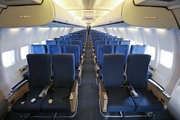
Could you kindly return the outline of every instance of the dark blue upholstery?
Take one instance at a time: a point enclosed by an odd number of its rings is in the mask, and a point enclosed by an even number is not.
[[[114,48],[114,53],[117,54],[124,54],[125,55],[125,59],[124,63],[128,62],[127,61],[127,58],[129,54],[129,45],[115,45]]]
[[[72,38],[65,38],[65,40],[72,41]]]
[[[52,64],[52,55],[55,54],[59,54],[63,53],[63,46],[61,45],[48,45],[48,53],[50,54],[51,62]]]
[[[51,75],[50,59],[50,55],[48,54],[30,54],[26,56],[28,57],[27,58],[29,73],[29,86],[30,90],[32,88],[44,88],[48,83],[50,81]]]
[[[104,87],[107,88],[113,88],[111,87],[121,88],[122,86],[123,79],[124,63],[125,55],[121,54],[104,54],[103,65],[103,77]]]
[[[50,104],[48,103],[49,97],[49,96],[48,94],[44,101],[41,108],[43,112],[53,113],[58,112],[71,112],[69,100],[70,92],[71,94],[71,89],[55,89],[51,94],[50,92],[51,97],[53,94],[53,100],[52,104]]]
[[[151,56],[150,55],[140,54],[131,54],[128,56],[127,65],[127,72],[126,70],[127,79],[131,85],[135,88],[147,88],[148,71],[149,63],[151,59]]]
[[[46,41],[46,45],[56,45],[56,41],[54,40],[50,40],[52,41]]]
[[[117,112],[121,111],[123,112],[130,111],[134,111],[135,109],[135,105],[132,99],[127,91],[122,88],[118,88],[120,89],[116,88],[112,89],[108,88],[107,90],[106,88],[106,92],[108,97],[108,102],[107,111],[110,112]],[[112,80],[111,78],[110,80]]]
[[[54,40],[59,41],[60,39],[60,41],[64,39],[62,38],[54,38]]]
[[[73,40],[72,42],[71,40],[71,45],[79,45],[80,49],[81,52],[82,50],[82,41],[78,40]]]
[[[105,38],[105,41],[113,41],[113,38]]]
[[[47,53],[46,45],[31,45],[31,50],[33,54],[40,54]]]
[[[75,70],[74,55],[72,54],[53,54],[52,57],[53,63],[53,67],[54,81],[53,79],[54,84],[54,88],[64,88],[71,87],[73,86],[73,82],[75,75]]]
[[[115,45],[119,45],[119,41],[108,41],[108,45],[112,45],[112,50],[114,54],[114,47]]]
[[[113,40],[118,41],[122,41],[122,38],[116,38]]]
[[[22,96],[17,102],[16,100],[16,103],[12,106],[12,110],[13,112],[22,113],[37,113],[41,112],[41,105],[43,101],[43,99],[38,99],[35,103],[31,103],[32,98],[35,98],[41,93],[42,89],[42,88],[38,89],[33,89],[28,92],[25,103],[22,105],[21,106],[21,102],[23,98]]]
[[[21,106],[21,101],[23,97],[22,97],[13,105],[12,109],[14,112],[27,113],[36,113],[41,111],[41,109],[40,108],[43,101],[42,99],[38,99],[35,103],[31,103],[32,98],[34,98],[38,97],[38,96],[46,85],[50,82],[51,72],[50,59],[50,55],[48,54],[29,54],[28,56],[27,54],[27,59],[29,71],[29,87],[30,91],[28,91],[27,97],[24,104],[22,105]]]
[[[75,60],[75,67],[77,68],[79,66],[80,60],[80,54],[79,45],[66,45],[65,48],[66,53],[70,53],[74,54]]]
[[[103,56],[105,54],[112,54],[112,46],[110,45],[99,45],[99,49],[98,53],[97,57],[98,55],[98,60],[97,60],[100,68],[102,68]]]
[[[58,44],[63,46],[63,53],[65,53],[65,45],[69,45],[70,44],[69,41],[58,41]]]
[[[131,41],[128,41],[122,40],[120,44],[121,45],[131,45]]]
[[[138,98],[133,98],[134,101],[136,106],[136,111],[139,112],[147,112],[156,111],[160,111],[164,109],[164,108],[163,104],[155,99],[155,97],[151,95],[149,91],[146,89],[135,89],[138,95]]]
[[[107,41],[97,40],[95,43],[95,49],[96,55],[98,58],[97,52],[98,54],[99,46],[100,45],[107,45]]]
[[[122,88],[123,77],[123,73],[124,63],[125,55],[121,54],[106,54],[105,56],[104,54],[103,67],[103,83],[106,90],[107,96],[108,96],[108,100],[107,111],[110,112],[116,112],[123,111],[121,112],[129,111],[133,111],[135,110],[135,106],[133,101],[131,97],[130,96],[127,91]]]
[[[146,49],[146,45],[131,45],[131,49],[130,54],[145,54]]]
[[[54,85],[53,83],[54,87],[53,93],[52,91],[46,98],[43,103],[41,108],[42,110],[42,112],[49,112],[53,113],[60,112],[71,112],[69,99],[74,80],[74,71],[75,71],[74,55],[72,54],[54,54],[53,56],[52,54],[53,65],[54,81],[53,79]],[[53,96],[53,101],[50,105],[48,102],[49,98],[49,95]]]

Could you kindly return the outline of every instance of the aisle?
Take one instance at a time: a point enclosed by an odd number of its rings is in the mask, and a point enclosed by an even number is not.
[[[79,87],[78,102],[78,111],[75,117],[71,119],[76,120],[101,120],[104,118],[100,115],[99,108],[99,102],[98,104],[99,98],[98,91],[98,87],[95,82],[95,74],[94,67],[93,58],[90,41],[90,39],[88,36],[86,47],[85,56],[83,66],[82,79],[82,83]]]

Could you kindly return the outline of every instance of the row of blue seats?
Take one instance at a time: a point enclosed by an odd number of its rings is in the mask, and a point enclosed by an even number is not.
[[[53,41],[46,41],[46,45],[32,45],[31,48],[32,53],[35,53],[33,54],[38,53],[49,53],[49,45],[61,45],[63,46],[63,50],[66,50],[65,49],[65,45],[79,45],[79,48],[81,52],[83,50],[83,46],[81,41],[79,40],[75,40],[73,41],[69,42],[71,41],[58,41],[58,44],[55,43],[57,42]],[[66,51],[62,51],[64,52]]]
[[[31,54],[27,55],[27,60],[29,68],[29,74],[30,76],[28,81],[29,83],[29,91],[27,92],[21,97],[16,101],[13,101],[16,103],[12,106],[11,110],[17,113],[21,113],[22,117],[25,119],[29,116],[33,117],[33,114],[37,115],[37,113],[52,113],[49,117],[45,116],[45,118],[51,118],[55,119],[55,117],[57,118],[56,112],[57,113],[70,113],[68,112],[76,113],[76,106],[78,95],[78,81],[74,79],[75,73],[75,58],[73,54],[56,54],[52,55],[52,59],[53,63],[51,68],[50,61],[50,55],[48,54]],[[51,71],[53,71],[54,77],[53,82],[50,77],[51,75]]]
[[[101,81],[100,79],[99,86],[99,94],[101,106],[100,105],[100,110],[102,109],[103,112],[120,112],[118,111],[124,112],[120,117],[125,117],[125,113],[126,112],[133,112],[131,111],[140,112],[151,112],[150,117],[153,117],[155,111],[160,111],[164,109],[163,101],[159,101],[156,97],[161,97],[152,95],[151,91],[152,87],[150,88],[148,83],[150,82],[147,78],[148,68],[151,57],[150,55],[136,54],[132,54],[128,56],[126,74],[127,78],[126,81],[123,79],[125,55],[121,54],[106,54],[104,55],[103,64],[103,77]],[[133,117],[139,117],[139,115],[133,115]],[[104,115],[104,116],[109,117],[111,116],[108,116]],[[148,117],[148,115],[145,116]]]

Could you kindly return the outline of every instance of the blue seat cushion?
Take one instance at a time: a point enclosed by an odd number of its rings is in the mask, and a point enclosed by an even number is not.
[[[31,89],[28,93],[24,104],[22,105],[21,106],[21,102],[23,98],[22,96],[12,107],[12,111],[19,113],[37,113],[41,112],[41,108],[40,110],[43,100],[44,99],[38,99],[36,102],[32,103],[31,102],[32,99],[35,98],[41,93],[42,89],[43,88],[38,89]]]
[[[108,98],[108,102],[107,111],[110,112],[116,112],[123,111],[121,112],[130,111],[134,111],[135,109],[135,105],[131,97],[127,91],[122,88],[117,88],[109,89],[111,88],[106,88],[106,90]]]
[[[61,89],[56,89],[51,93],[50,94],[53,94],[53,102],[50,104],[48,103],[49,97],[49,93],[46,97],[43,103],[41,108],[42,112],[48,112],[52,113],[59,112],[71,112],[69,100],[70,92],[71,94],[71,89],[59,88]]]
[[[157,101],[155,97],[151,95],[149,91],[145,89],[135,89],[136,93],[137,91],[138,97],[139,98],[133,98],[134,101],[136,106],[136,111],[139,112],[147,112],[156,111],[160,111],[164,109],[164,107],[162,103],[158,101]]]

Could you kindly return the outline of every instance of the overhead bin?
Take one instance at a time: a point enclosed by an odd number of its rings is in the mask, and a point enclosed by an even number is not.
[[[175,29],[179,29],[177,22],[171,10],[169,10],[165,8],[161,7],[157,7],[141,6],[135,6],[133,2],[133,0],[126,0],[123,8],[122,17],[124,22],[131,25],[135,26],[144,27],[162,28]]]
[[[55,22],[57,24],[63,24],[83,26],[83,25],[78,19],[74,18],[71,14],[66,11],[60,6],[58,4],[51,0],[45,0],[39,5],[34,5],[16,6],[8,6],[5,10],[4,8],[0,14],[0,28],[15,27],[21,27],[38,26],[47,25]]]
[[[123,2],[110,12],[96,22],[93,26],[102,26],[100,25],[112,26],[112,24],[116,23],[115,25],[116,25],[120,26],[122,23],[122,28],[126,23],[128,27],[130,24],[131,26],[144,27],[160,28],[175,29],[179,29],[179,26],[174,15],[172,11],[167,9],[164,7],[158,7],[142,6],[138,6],[134,5],[133,0],[127,0]]]

